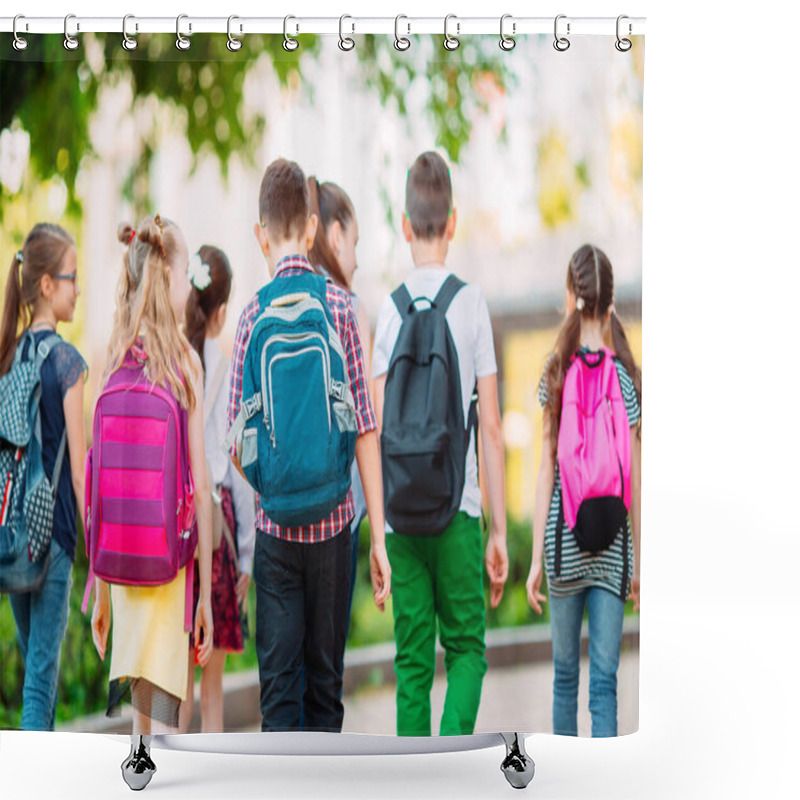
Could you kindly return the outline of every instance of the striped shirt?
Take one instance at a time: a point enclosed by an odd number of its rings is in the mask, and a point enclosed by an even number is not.
[[[580,550],[566,523],[563,527],[561,573],[557,578],[555,574],[556,531],[561,501],[561,485],[558,467],[556,462],[554,484],[545,531],[545,566],[549,590],[555,596],[565,596],[593,587],[604,588],[618,596],[622,595],[623,569],[625,565],[622,531],[608,549],[595,555]],[[621,361],[614,359],[630,426],[636,426],[642,414],[632,379]],[[624,534],[628,539],[627,585],[624,592],[627,597],[633,568],[633,549],[629,517]],[[547,389],[544,373],[539,383],[538,396],[540,404],[544,409],[547,402]]]
[[[348,293],[328,280],[326,290],[326,300],[333,317],[334,325],[346,355],[348,375],[355,408],[359,436],[375,429],[376,422],[367,387],[363,358],[357,323]],[[283,540],[307,544],[323,542],[339,534],[350,522],[355,514],[351,490],[345,500],[327,517],[314,524],[300,527],[281,527],[268,518],[259,501],[256,517],[256,526],[259,531]],[[246,349],[256,320],[261,310],[257,293],[243,311],[238,324],[231,361],[231,380],[227,419],[229,429],[238,415],[241,402],[243,373]],[[307,259],[299,254],[283,258],[275,268],[273,281],[314,271]],[[231,447],[231,455],[235,455],[235,447]]]

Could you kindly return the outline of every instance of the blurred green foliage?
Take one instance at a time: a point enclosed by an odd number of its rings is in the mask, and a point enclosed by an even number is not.
[[[59,36],[30,36],[28,49],[18,53],[11,45],[11,34],[0,34],[0,52],[4,53],[0,75],[0,129],[19,126],[29,133],[31,164],[38,179],[61,175],[68,189],[70,210],[79,208],[75,184],[82,159],[93,154],[90,125],[104,88],[128,81],[134,101],[142,114],[151,116],[152,129],[144,135],[139,162],[131,168],[128,191],[132,200],[143,202],[147,200],[146,167],[152,157],[159,134],[153,106],[144,102],[149,97],[174,108],[184,121],[184,133],[195,158],[207,152],[215,154],[224,176],[232,154],[252,165],[267,119],[263,107],[247,115],[242,101],[246,75],[263,58],[269,59],[281,84],[295,88],[302,84],[301,60],[318,56],[321,44],[320,36],[299,35],[300,48],[286,53],[281,35],[248,34],[243,53],[229,53],[224,36],[196,35],[189,50],[177,51],[169,34],[141,36],[136,50],[124,51],[119,34],[83,34],[78,50],[66,51]],[[436,144],[445,150],[452,161],[458,161],[462,146],[470,139],[470,113],[483,106],[476,82],[489,76],[501,88],[509,78],[509,70],[486,41],[466,40],[458,50],[448,53],[441,48],[441,37],[415,37],[414,46],[405,53],[395,50],[390,37],[361,36],[355,49],[366,86],[377,92],[383,104],[393,104],[402,116],[407,114],[406,93],[415,78],[425,78],[431,85],[426,107],[436,129]]]

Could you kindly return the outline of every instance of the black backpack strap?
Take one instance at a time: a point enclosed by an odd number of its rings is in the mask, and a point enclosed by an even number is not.
[[[560,496],[558,514],[555,535],[555,559],[554,572],[556,577],[560,577],[561,572],[562,552],[562,545],[564,522],[564,517],[563,496]]]
[[[403,283],[390,295],[397,308],[402,320],[405,321],[410,315],[413,301],[409,292],[404,283]]]
[[[433,301],[433,305],[444,315],[447,311],[450,304],[456,295],[465,284],[463,281],[451,273],[446,279]]]
[[[622,577],[621,594],[620,596],[623,603],[626,603],[627,599],[627,587],[629,575],[628,570],[628,527],[627,520],[622,529],[623,537],[623,570]]]

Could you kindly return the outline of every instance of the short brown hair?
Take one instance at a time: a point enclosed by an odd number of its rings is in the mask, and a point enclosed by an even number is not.
[[[268,166],[262,179],[259,196],[259,212],[261,224],[265,226],[269,234],[280,240],[286,240],[303,234],[309,213],[309,198],[308,189],[303,171],[297,163],[282,158],[274,161]]]
[[[434,152],[425,152],[418,157],[409,171],[406,186],[406,213],[416,237],[425,240],[443,237],[452,206],[452,189],[449,169],[443,158]]]

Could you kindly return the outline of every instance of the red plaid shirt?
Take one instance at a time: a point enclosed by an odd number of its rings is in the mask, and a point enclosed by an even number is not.
[[[367,387],[364,363],[357,323],[348,293],[328,280],[326,299],[347,359],[348,376],[354,401],[359,436],[376,428],[376,422]],[[354,516],[353,492],[348,492],[347,498],[326,518],[315,524],[293,528],[281,527],[268,518],[259,502],[255,525],[260,531],[284,540],[309,544],[319,543],[338,535]],[[231,361],[231,382],[228,407],[228,429],[238,415],[241,401],[243,369],[245,354],[254,323],[261,310],[257,293],[243,311],[238,324]],[[282,259],[276,267],[273,280],[314,271],[307,259],[299,254]],[[235,448],[231,448],[231,454],[235,455]]]

